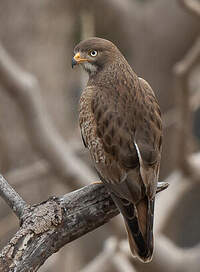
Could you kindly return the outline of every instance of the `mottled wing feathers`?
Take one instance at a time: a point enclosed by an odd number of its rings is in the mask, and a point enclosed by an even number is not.
[[[135,143],[137,144],[144,165],[151,166],[160,161],[160,156],[162,141],[162,126],[160,112],[154,93],[148,83],[144,79],[139,79],[140,84],[136,87],[142,90],[138,91],[130,90],[124,86],[119,85],[118,90],[110,89],[93,90],[93,98],[91,101],[91,109],[93,113],[93,117],[96,124],[96,136],[100,138],[102,142],[104,150],[107,154],[111,156],[125,168],[134,168],[138,165],[139,161],[138,151],[136,150]]]
[[[92,108],[97,128],[97,135],[101,140],[103,144],[104,149],[108,156],[113,158],[125,168],[135,168],[138,163],[138,157],[134,145],[133,141],[134,137],[134,119],[130,111],[126,111],[134,98],[132,96],[127,99],[127,95],[125,90],[120,91],[105,89],[97,92],[93,99],[92,104]]]
[[[161,112],[153,91],[149,84],[143,79],[139,78],[141,93],[140,98],[142,106],[143,105],[141,113],[142,113],[142,120],[138,119],[137,128],[135,136],[135,140],[140,150],[140,152],[145,163],[149,164],[153,164],[156,160],[160,161],[160,157],[162,142],[162,127]]]
[[[87,87],[83,92],[80,99],[79,118],[79,122],[80,126],[81,134],[84,144],[90,151],[90,153],[95,163],[105,162],[105,154],[103,147],[101,139],[97,136],[97,127],[92,108],[92,102],[97,90],[96,88],[92,87]]]

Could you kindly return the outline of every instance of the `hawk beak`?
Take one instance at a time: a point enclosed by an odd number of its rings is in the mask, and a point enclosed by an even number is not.
[[[72,68],[77,64],[82,63],[87,61],[89,60],[85,58],[81,58],[80,52],[76,53],[74,57],[72,59]]]

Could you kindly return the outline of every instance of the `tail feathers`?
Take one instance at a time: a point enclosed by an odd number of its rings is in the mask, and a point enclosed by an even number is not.
[[[137,256],[142,262],[147,262],[151,261],[153,252],[153,220],[154,204],[154,200],[147,199],[147,197],[142,200],[136,205],[133,204],[124,199],[121,199],[115,196],[113,199],[120,210],[123,216],[128,236],[129,243],[132,254]]]

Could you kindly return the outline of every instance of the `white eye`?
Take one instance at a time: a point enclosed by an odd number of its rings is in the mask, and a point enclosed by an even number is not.
[[[95,50],[94,50],[90,52],[90,55],[93,57],[97,56],[98,52]]]

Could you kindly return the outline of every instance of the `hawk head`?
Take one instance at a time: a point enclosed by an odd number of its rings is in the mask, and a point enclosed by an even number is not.
[[[107,40],[99,38],[94,37],[80,42],[75,48],[74,51],[74,56],[72,59],[72,68],[77,64],[81,64],[86,71],[87,71],[89,75],[93,75],[104,68],[105,66],[109,65],[115,61],[119,61],[119,57],[122,56],[121,54],[115,45],[111,42]]]

